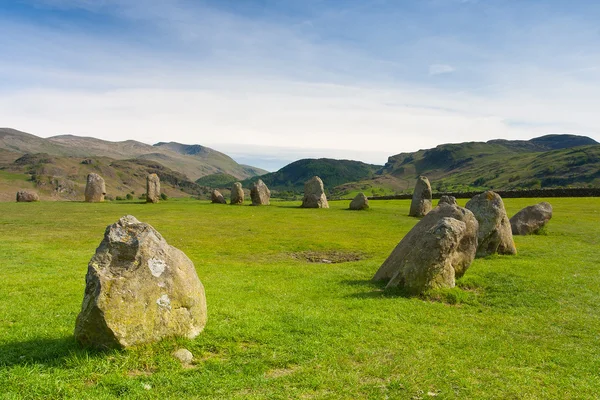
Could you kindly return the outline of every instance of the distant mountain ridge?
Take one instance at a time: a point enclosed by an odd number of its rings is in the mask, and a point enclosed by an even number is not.
[[[192,181],[204,176],[216,173],[227,173],[242,179],[268,172],[258,168],[239,164],[230,157],[208,147],[197,145],[185,145],[173,142],[167,143],[159,143],[154,146],[133,140],[115,142],[89,137],[70,135],[62,135],[50,137],[46,139],[10,128],[0,128],[0,148],[20,154],[31,153],[46,153],[52,155],[68,157],[107,157],[117,160],[137,158],[156,161],[173,170],[183,174]]]

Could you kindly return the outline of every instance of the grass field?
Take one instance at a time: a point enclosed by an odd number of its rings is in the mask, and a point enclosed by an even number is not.
[[[168,201],[156,205],[121,202],[91,204],[72,202],[0,203],[0,399],[43,398],[170,398],[245,399],[249,398],[498,399],[600,399],[600,198],[549,199],[555,210],[546,235],[515,237],[519,255],[477,259],[459,282],[459,288],[430,294],[428,298],[408,298],[384,291],[369,280],[400,239],[417,221],[408,217],[409,201],[371,201],[372,210],[364,212],[347,211],[348,202],[332,202],[329,210],[296,208],[299,203],[275,203],[269,207],[235,207],[190,200]],[[83,296],[87,264],[101,240],[106,226],[127,213],[153,225],[169,242],[190,256],[206,289],[209,317],[205,331],[195,340],[173,339],[125,351],[95,352],[79,348],[73,338],[73,329]],[[307,262],[298,256],[308,251],[362,256],[359,261],[328,264]],[[194,368],[184,368],[170,354],[182,346],[195,354]],[[542,199],[506,199],[509,215]]]

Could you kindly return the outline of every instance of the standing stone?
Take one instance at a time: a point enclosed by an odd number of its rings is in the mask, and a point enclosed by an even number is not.
[[[438,205],[445,203],[453,205],[457,205],[457,201],[455,197],[454,196],[444,195],[442,196],[441,196],[438,202]]]
[[[385,288],[401,287],[411,294],[418,294],[430,289],[441,288],[450,288],[455,286],[455,279],[461,277],[466,271],[475,257],[477,246],[477,239],[478,223],[472,212],[456,205],[442,203],[419,221],[399,243],[382,265],[373,278],[374,281],[389,280]]]
[[[417,217],[421,217],[427,214],[432,208],[432,192],[429,180],[424,176],[419,176],[416,183],[414,191],[410,208],[409,216]]]
[[[95,173],[90,173],[87,177],[87,182],[85,190],[85,202],[100,202],[104,201],[104,197],[106,194],[105,180],[101,176]]]
[[[350,211],[351,210],[364,210],[369,208],[369,204],[367,196],[363,193],[361,192],[352,200],[349,206]]]
[[[304,192],[304,196],[303,201],[301,207],[306,208],[329,208],[328,202],[324,190],[324,185],[322,180],[317,176],[315,176],[306,182],[305,181]]]
[[[552,217],[553,210],[551,204],[547,202],[541,202],[535,205],[529,206],[521,210],[510,219],[511,229],[513,235],[526,235],[535,233],[545,226]]]
[[[35,202],[39,201],[39,197],[37,193],[32,191],[22,190],[24,191],[18,191],[16,195],[16,201],[19,202]]]
[[[147,176],[146,193],[146,203],[158,203],[160,200],[160,180],[157,174],[150,174]]]
[[[239,205],[244,203],[244,192],[242,188],[242,184],[239,182],[237,182],[233,184],[231,191],[231,197],[230,204],[235,205]]]
[[[502,199],[498,194],[492,191],[488,191],[475,196],[466,204],[466,208],[472,211],[478,221],[479,225],[477,257],[484,257],[495,253],[502,254],[513,255],[517,253],[512,234],[511,227]]]
[[[212,203],[221,204],[226,204],[226,201],[224,197],[219,191],[215,189],[215,190],[212,191],[211,195],[211,199]]]
[[[176,336],[194,338],[203,330],[207,317],[205,293],[192,262],[183,252],[169,245],[153,227],[129,215],[123,217],[117,222],[107,227],[104,238],[88,265],[85,293],[81,311],[77,318],[74,336],[81,344],[101,348],[127,347],[143,343],[154,342],[163,338]]]
[[[250,192],[253,207],[254,206],[263,205],[270,205],[270,197],[271,193],[266,184],[260,179],[251,185]]]

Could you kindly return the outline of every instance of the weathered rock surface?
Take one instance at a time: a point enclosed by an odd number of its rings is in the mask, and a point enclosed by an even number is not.
[[[242,188],[242,184],[239,182],[237,182],[233,184],[231,191],[231,197],[230,204],[235,205],[239,205],[244,203],[244,192]]]
[[[104,201],[104,197],[106,194],[105,180],[101,176],[95,173],[90,173],[87,177],[87,181],[85,191],[85,202],[100,202]]]
[[[444,195],[442,196],[441,196],[438,202],[438,205],[444,203],[450,204],[453,205],[457,205],[457,201],[455,197],[453,196]]]
[[[212,203],[221,204],[226,204],[226,201],[223,195],[216,189],[212,191],[211,195],[211,199]]]
[[[363,193],[361,192],[352,200],[349,206],[349,209],[354,210],[361,210],[368,209],[369,207],[369,202],[367,196]]]
[[[427,214],[432,208],[432,192],[429,180],[424,176],[419,176],[416,183],[409,212],[409,216],[421,217]]]
[[[134,216],[124,216],[117,222],[107,227],[103,240],[90,261],[86,277],[86,287],[81,311],[77,318],[74,336],[81,344],[102,348],[125,347],[156,341],[166,337],[177,336],[195,338],[203,329],[207,319],[205,293],[192,262],[183,252],[169,245],[153,227],[139,221]]]
[[[193,360],[193,354],[188,350],[184,348],[180,348],[173,353],[173,356],[181,362],[182,364],[187,365],[191,364]]]
[[[526,207],[513,216],[510,220],[511,230],[513,235],[526,235],[535,233],[545,226],[552,217],[553,210],[551,204],[547,202],[540,202],[538,204]]]
[[[419,294],[429,289],[440,288],[450,288],[455,286],[455,280],[464,274],[475,257],[477,246],[477,239],[478,223],[472,212],[464,208],[446,203],[442,203],[419,221],[399,243],[382,265],[373,278],[374,281],[389,280],[386,288],[401,287],[411,294]]]
[[[259,178],[258,181],[252,184],[250,190],[250,194],[253,206],[264,205],[270,205],[270,197],[271,193],[266,184]]]
[[[309,180],[305,183],[304,190],[304,194],[303,201],[301,207],[306,208],[329,208],[328,202],[324,190],[324,185],[322,180],[317,176],[315,176]]]
[[[492,191],[488,191],[475,196],[467,202],[466,208],[473,212],[479,224],[478,243],[477,257],[483,257],[496,253],[501,254],[512,255],[517,253],[512,234],[511,226],[508,218],[506,212],[502,198],[496,193]]]
[[[147,176],[146,189],[146,203],[158,203],[160,200],[160,180],[157,174],[150,174]]]
[[[39,197],[37,193],[32,191],[22,190],[24,191],[18,191],[16,195],[16,201],[19,202],[35,202],[39,201]]]

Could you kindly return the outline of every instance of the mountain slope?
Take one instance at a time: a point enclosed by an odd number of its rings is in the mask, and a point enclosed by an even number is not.
[[[45,139],[23,132],[8,128],[0,128],[0,149],[2,149],[21,154],[30,153],[45,153],[57,156],[86,157],[108,157],[114,159],[124,159],[139,158],[156,161],[175,171],[186,175],[189,180],[194,180],[206,175],[217,173],[228,173],[239,179],[245,179],[264,171],[251,167],[240,165],[228,156],[215,150],[199,145],[183,145],[175,143],[164,143],[154,146],[132,140],[117,142],[107,141],[90,137],[83,137],[71,135],[64,135],[56,136]]]
[[[282,191],[302,191],[304,187],[304,183],[315,175],[319,176],[323,181],[326,189],[330,189],[338,185],[348,182],[353,182],[369,178],[381,167],[357,161],[320,158],[322,159],[302,159],[287,165],[276,172],[266,174],[261,176],[248,179],[243,182],[243,186],[248,186],[259,178],[263,180],[270,188]]]
[[[412,190],[418,175],[427,175],[435,191],[454,191],[478,189],[512,189],[576,185],[580,186],[600,185],[600,144],[588,137],[572,135],[547,135],[527,141],[494,140],[487,142],[474,142],[440,145],[432,149],[422,150],[412,153],[403,153],[391,156],[385,166],[377,172],[377,177],[352,185],[345,185],[342,192],[351,193],[359,187],[383,188],[397,192]]]

